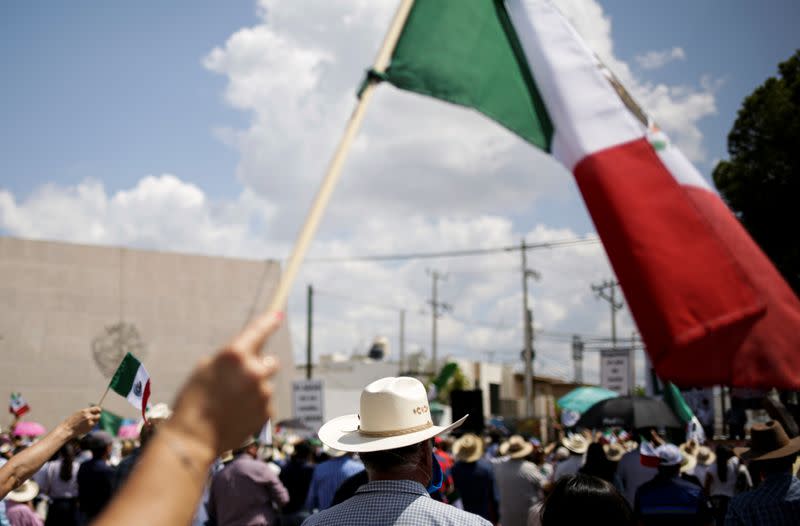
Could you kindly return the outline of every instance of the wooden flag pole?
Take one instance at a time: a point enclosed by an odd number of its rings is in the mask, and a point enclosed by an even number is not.
[[[324,211],[340,176],[342,167],[354,139],[361,125],[368,102],[378,81],[370,77],[368,84],[362,92],[348,122],[342,138],[328,167],[327,171],[302,228],[298,236],[268,311],[283,311],[289,292],[312,239],[315,234]],[[383,73],[388,65],[413,4],[414,0],[402,0],[374,63],[374,72]]]
[[[110,384],[109,384],[103,394],[100,400],[97,405],[98,407],[102,407],[103,402],[110,389]]]

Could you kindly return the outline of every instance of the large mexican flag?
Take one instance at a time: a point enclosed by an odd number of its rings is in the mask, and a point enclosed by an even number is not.
[[[703,177],[636,103],[609,70],[603,66],[561,14],[545,0],[416,0],[386,71],[371,73],[399,87],[478,110],[537,147],[549,152],[573,173],[659,376],[681,385],[729,384],[734,386],[800,388],[800,353],[795,342],[800,331],[800,301]]]

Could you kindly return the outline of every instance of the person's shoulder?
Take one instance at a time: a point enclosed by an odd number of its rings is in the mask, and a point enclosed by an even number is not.
[[[445,519],[442,523],[447,524],[473,526],[486,526],[492,524],[480,516],[457,508],[451,505],[440,502],[433,499],[419,499],[415,502],[424,502],[430,516]],[[425,524],[425,521],[427,513],[419,513],[420,523]]]
[[[358,506],[354,506],[352,501],[344,501],[312,515],[307,518],[302,524],[302,526],[313,526],[329,524],[351,524],[353,520],[359,516],[359,510]]]

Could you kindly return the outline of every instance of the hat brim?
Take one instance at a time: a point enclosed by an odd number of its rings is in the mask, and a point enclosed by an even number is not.
[[[775,450],[763,452],[764,451],[755,451],[751,448],[734,448],[734,453],[743,460],[755,461],[764,460],[780,459],[800,452],[800,437],[795,437],[789,441],[787,445]]]
[[[531,454],[534,449],[533,445],[526,441],[524,446],[519,450],[509,454],[510,444],[508,441],[502,444],[498,449],[499,454],[502,456],[507,456],[511,459],[517,459],[524,458]]]
[[[19,503],[26,503],[31,501],[39,494],[39,486],[32,481],[28,481],[28,482],[16,490],[9,492],[5,499]]]
[[[432,426],[421,431],[410,433],[383,437],[365,436],[359,432],[359,418],[357,413],[336,418],[324,424],[318,431],[319,438],[326,446],[343,451],[359,453],[389,450],[412,445],[459,427],[466,419],[468,415],[447,426]]]

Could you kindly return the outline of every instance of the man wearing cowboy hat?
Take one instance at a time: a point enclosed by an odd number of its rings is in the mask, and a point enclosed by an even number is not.
[[[365,387],[361,394],[359,413],[336,418],[323,425],[319,431],[319,438],[326,446],[342,451],[359,453],[368,473],[369,482],[360,488],[350,499],[312,516],[304,522],[304,526],[330,525],[377,526],[400,524],[476,525],[489,526],[488,522],[475,515],[436,501],[428,496],[441,481],[441,471],[433,475],[439,463],[434,460],[431,439],[438,434],[448,432],[462,424],[466,417],[446,427],[436,426],[432,423],[426,390],[420,381],[410,377],[388,377],[373,382]]]
[[[6,498],[8,503],[6,515],[11,525],[16,526],[42,526],[43,523],[34,511],[32,502],[39,492],[39,487],[33,480],[28,480],[14,490],[10,492]]]
[[[576,474],[584,464],[585,460],[585,455],[589,444],[585,436],[578,434],[574,434],[561,439],[561,443],[569,452],[569,457],[558,464],[555,468],[553,479],[554,482],[566,475]]]
[[[755,424],[751,429],[751,448],[737,448],[733,451],[743,460],[750,461],[752,470],[760,475],[761,483],[754,490],[735,496],[730,502],[725,520],[726,525],[792,525],[800,523],[800,480],[792,474],[792,467],[800,449],[800,437],[789,439],[781,424],[775,420],[760,424]]]
[[[455,488],[460,496],[465,510],[478,515],[488,520],[496,522],[497,512],[497,489],[492,467],[483,457],[483,440],[475,434],[467,433],[457,440],[452,447],[455,460],[452,472]]]
[[[534,446],[519,435],[514,435],[499,447],[499,454],[509,459],[494,465],[496,479],[499,491],[500,509],[500,521],[503,526],[524,526],[528,523],[529,513],[532,507],[538,504],[543,498],[543,486],[546,481],[546,476],[536,465],[525,459],[533,452]]]
[[[234,459],[212,479],[208,501],[208,514],[212,524],[219,526],[252,525],[275,525],[278,520],[274,507],[281,508],[289,502],[289,494],[273,470],[264,462],[258,459],[259,442],[251,436],[233,452]]]

